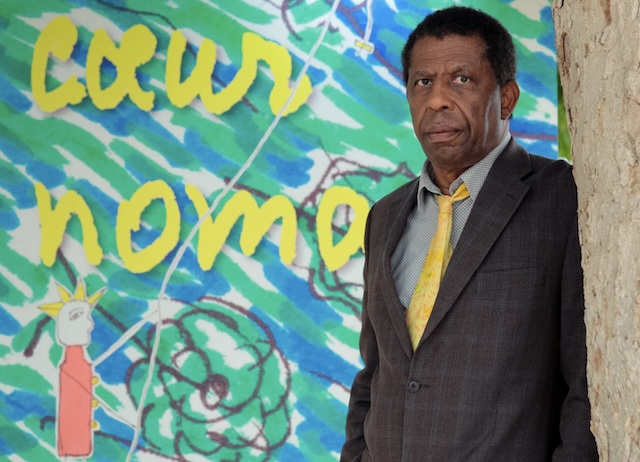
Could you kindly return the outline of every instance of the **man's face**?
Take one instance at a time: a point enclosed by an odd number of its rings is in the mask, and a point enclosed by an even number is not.
[[[407,95],[415,133],[425,153],[433,164],[437,177],[444,172],[453,179],[486,156],[502,139],[508,129],[508,118],[517,100],[517,93],[514,102],[511,85],[518,87],[514,82],[510,82],[501,89],[498,85],[491,67],[485,56],[487,47],[479,36],[450,35],[441,39],[427,36],[418,40],[412,49],[407,86]],[[505,96],[504,87],[510,88]]]

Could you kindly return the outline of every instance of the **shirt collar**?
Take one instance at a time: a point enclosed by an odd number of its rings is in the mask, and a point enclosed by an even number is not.
[[[511,139],[511,135],[508,131],[500,143],[481,160],[466,170],[457,178],[452,183],[449,189],[452,195],[462,183],[465,183],[470,194],[470,199],[474,201],[479,193],[493,164]],[[425,190],[434,194],[438,195],[442,194],[432,179],[434,174],[432,165],[428,158],[422,168],[419,181],[417,202],[419,210],[423,206],[427,196]]]

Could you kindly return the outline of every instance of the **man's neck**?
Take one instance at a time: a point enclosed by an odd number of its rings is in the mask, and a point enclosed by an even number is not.
[[[433,167],[434,175],[433,179],[435,184],[440,190],[444,195],[450,195],[449,189],[454,180],[458,178],[466,169],[459,170],[455,170],[443,171],[439,169],[434,165]]]

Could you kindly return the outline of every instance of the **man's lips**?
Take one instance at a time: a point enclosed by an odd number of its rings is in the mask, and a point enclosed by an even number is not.
[[[456,136],[460,131],[456,128],[451,126],[445,125],[433,127],[427,131],[427,137],[430,142],[438,143],[439,142],[445,142],[451,139]]]

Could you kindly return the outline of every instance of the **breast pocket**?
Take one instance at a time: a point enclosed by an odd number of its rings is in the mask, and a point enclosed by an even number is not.
[[[490,271],[484,271],[476,273],[476,293],[481,296],[491,295],[495,296],[500,292],[512,292],[514,295],[521,292],[527,292],[527,288],[535,291],[537,287],[543,286],[545,281],[545,271],[544,267],[528,267],[526,268],[512,268]]]

